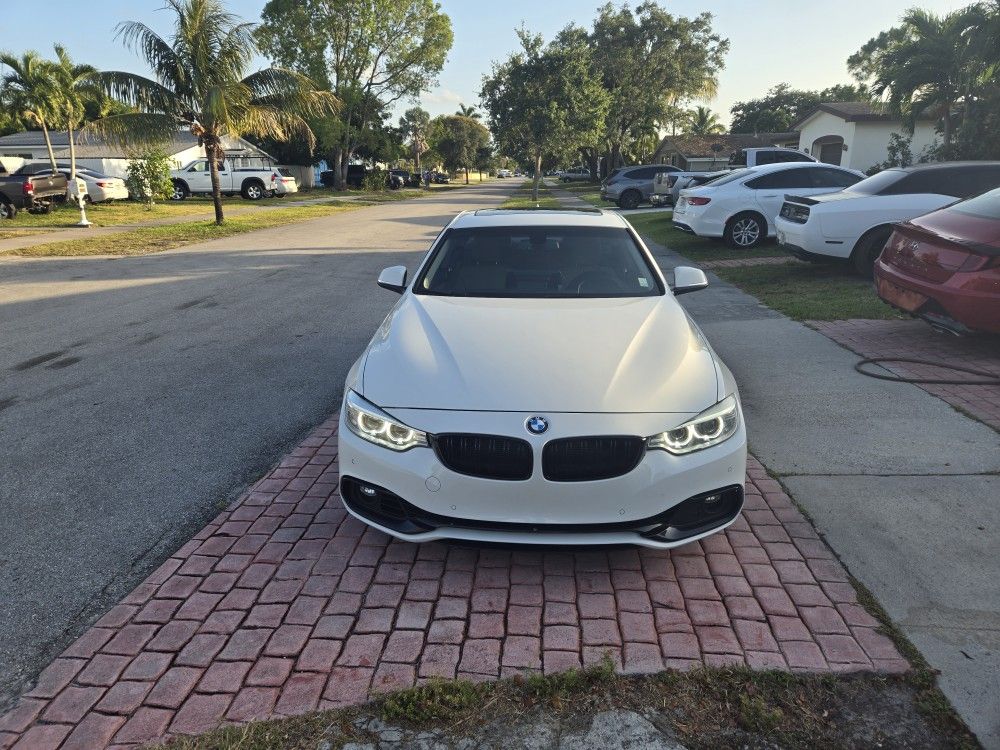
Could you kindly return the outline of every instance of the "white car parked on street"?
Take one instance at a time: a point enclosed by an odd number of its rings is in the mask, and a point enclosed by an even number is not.
[[[444,229],[409,282],[404,265],[384,269],[377,283],[402,295],[347,376],[339,439],[342,498],[351,515],[391,535],[413,541],[452,538],[481,541],[550,544],[630,544],[667,548],[693,541],[731,525],[742,509],[747,437],[736,382],[674,297],[708,286],[702,270],[676,267],[672,290],[632,227],[618,214],[596,210],[517,211],[482,210],[459,215]]]
[[[232,160],[227,158],[219,162],[219,176],[221,191],[224,195],[240,194],[246,200],[258,200],[276,194],[279,189],[279,180],[282,176],[274,165],[262,159],[253,158],[241,160],[245,162],[253,162],[251,166],[239,166]],[[171,199],[182,200],[193,194],[208,194],[212,192],[211,176],[208,160],[203,158],[189,163],[180,169],[171,171],[171,177],[174,189]]]
[[[943,207],[959,199],[974,196],[1000,186],[1000,162],[949,162],[884,170],[840,192],[810,198],[797,191],[789,191],[776,222],[778,242],[791,253],[803,259],[849,259],[860,274],[871,277],[875,261],[891,235],[894,223],[908,220]]]
[[[77,177],[83,180],[87,188],[86,201],[92,203],[100,203],[115,200],[128,200],[129,192],[123,179],[111,176],[83,167],[77,167],[76,171]],[[41,176],[52,174],[51,167],[32,172],[33,174]],[[70,169],[68,165],[57,164],[60,172],[68,177],[70,173]]]
[[[775,233],[775,221],[784,201],[785,194],[790,192],[800,195],[813,195],[841,190],[860,181],[864,177],[860,171],[810,161],[771,164],[738,170],[718,178],[703,186],[681,190],[671,218],[675,227],[704,237],[722,237],[732,248],[751,249]]]

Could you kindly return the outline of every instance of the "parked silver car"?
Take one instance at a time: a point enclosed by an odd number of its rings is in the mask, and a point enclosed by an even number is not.
[[[560,181],[565,183],[573,181],[589,181],[591,178],[591,174],[589,168],[585,167],[574,167],[574,168],[557,172],[556,175]]]
[[[621,209],[634,209],[644,202],[648,202],[653,191],[655,175],[667,172],[677,172],[682,171],[674,165],[659,164],[657,165],[640,165],[620,168],[613,171],[601,185],[601,199],[616,203]]]

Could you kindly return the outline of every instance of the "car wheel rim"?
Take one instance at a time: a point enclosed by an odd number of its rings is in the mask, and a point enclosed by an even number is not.
[[[735,224],[733,228],[733,238],[737,245],[745,247],[753,244],[758,240],[760,233],[760,229],[758,223],[752,219],[743,219]]]
[[[178,187],[175,187],[172,196],[174,200],[179,200],[183,199],[184,195],[183,190]]]
[[[255,187],[249,187],[248,190],[248,196],[252,199],[258,199],[261,194],[259,188]]]

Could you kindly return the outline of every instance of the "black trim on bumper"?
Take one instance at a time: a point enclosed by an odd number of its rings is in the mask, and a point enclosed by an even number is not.
[[[549,524],[517,523],[463,519],[437,515],[423,510],[382,487],[345,475],[341,480],[341,494],[346,507],[363,518],[401,534],[418,534],[444,528],[510,532],[569,533],[604,533],[618,531],[630,531],[651,539],[664,542],[676,542],[706,533],[725,525],[734,519],[742,509],[744,501],[744,489],[742,485],[732,485],[688,498],[670,509],[648,518],[633,521],[598,524]],[[374,494],[364,494],[363,487]]]
[[[672,224],[673,228],[677,229],[686,233],[695,234],[694,230],[689,226],[681,222],[673,221]]]

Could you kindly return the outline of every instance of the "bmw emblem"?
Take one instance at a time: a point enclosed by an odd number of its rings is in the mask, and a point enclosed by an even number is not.
[[[532,416],[527,419],[525,424],[528,431],[534,434],[542,434],[548,429],[549,425],[547,418],[540,416]]]

